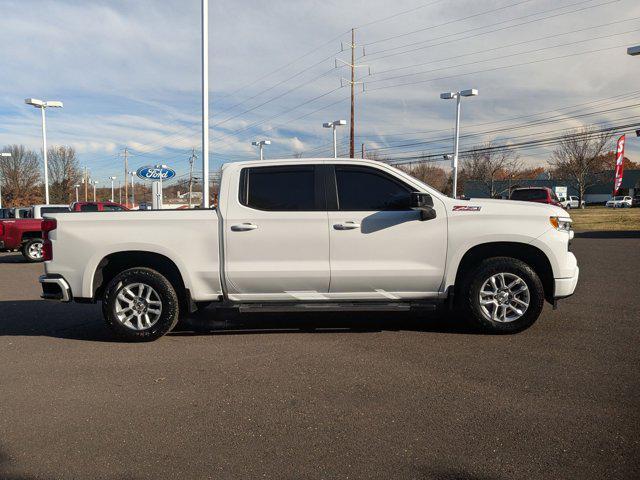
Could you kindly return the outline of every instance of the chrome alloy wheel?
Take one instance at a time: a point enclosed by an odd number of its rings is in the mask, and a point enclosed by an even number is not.
[[[139,331],[150,328],[157,323],[161,316],[162,310],[162,302],[158,294],[151,286],[141,283],[133,283],[120,289],[116,297],[115,308],[118,321],[128,328]]]
[[[29,245],[28,249],[28,253],[29,257],[35,260],[39,260],[42,259],[43,255],[42,249],[43,247],[43,243],[41,242],[37,242],[30,245]]]
[[[498,322],[506,323],[515,321],[521,318],[526,312],[529,306],[530,300],[530,294],[529,289],[525,281],[517,275],[510,273],[497,273],[488,278],[483,284],[480,290],[479,297],[479,301],[482,313],[487,319]]]

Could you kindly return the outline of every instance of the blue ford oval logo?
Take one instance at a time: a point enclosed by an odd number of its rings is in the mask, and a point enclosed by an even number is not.
[[[160,180],[161,177],[163,181],[164,180],[172,178],[176,175],[175,170],[168,168],[159,168],[152,166],[145,166],[140,168],[136,171],[136,175],[141,179],[146,180]]]

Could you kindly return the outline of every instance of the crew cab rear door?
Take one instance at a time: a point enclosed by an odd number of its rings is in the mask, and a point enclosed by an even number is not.
[[[241,169],[238,181],[230,186],[224,214],[225,277],[229,299],[237,301],[264,300],[305,300],[318,299],[328,292],[330,275],[328,217],[325,206],[325,192],[319,165],[303,164],[248,166]]]
[[[330,167],[333,171],[328,182],[327,197],[329,208],[331,280],[329,297],[339,299],[358,299],[403,300],[437,297],[443,279],[446,259],[447,233],[447,220],[444,206],[439,199],[433,197],[437,218],[420,221],[420,213],[410,208],[410,193],[417,189],[401,179],[384,170],[365,165],[339,164]]]

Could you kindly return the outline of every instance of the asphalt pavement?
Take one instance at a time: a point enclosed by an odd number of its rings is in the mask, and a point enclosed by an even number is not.
[[[131,344],[115,342],[101,321],[98,305],[60,304],[40,300],[37,279],[43,266],[23,263],[19,254],[0,254],[0,479],[203,479],[207,478],[344,479],[630,479],[640,478],[640,233],[583,234],[572,244],[582,270],[577,292],[554,312],[548,304],[540,320],[529,330],[512,336],[482,335],[467,329],[454,316],[420,316],[407,314],[233,315],[215,323],[213,333],[196,333],[183,329],[150,344]]]

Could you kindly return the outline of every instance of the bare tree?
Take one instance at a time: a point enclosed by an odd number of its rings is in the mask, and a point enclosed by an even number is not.
[[[549,162],[555,169],[555,176],[571,181],[578,192],[579,202],[583,200],[586,189],[600,181],[599,175],[606,165],[606,153],[610,147],[612,136],[611,132],[598,132],[588,126],[584,128],[567,134],[560,140],[559,145],[554,151]]]
[[[400,167],[404,171],[421,181],[431,186],[437,190],[445,194],[450,194],[452,186],[451,176],[443,169],[435,165],[431,162],[426,161],[415,164],[411,164]]]
[[[74,147],[56,146],[48,149],[48,158],[49,176],[51,196],[53,203],[69,203],[75,198],[74,193],[74,186],[80,182],[81,176],[81,172]]]
[[[462,162],[462,166],[460,172],[461,183],[470,180],[474,180],[480,182],[489,196],[493,197],[497,194],[496,181],[512,178],[516,178],[518,171],[522,168],[519,158],[512,150],[506,149],[497,149],[493,147],[490,142],[486,144],[474,147],[465,157]]]
[[[5,200],[5,206],[10,207],[25,206],[34,204],[42,201],[42,193],[40,190],[40,162],[36,153],[26,149],[24,145],[12,145],[4,147],[4,151],[11,153],[11,157],[0,157],[0,182],[2,182],[2,193]]]

